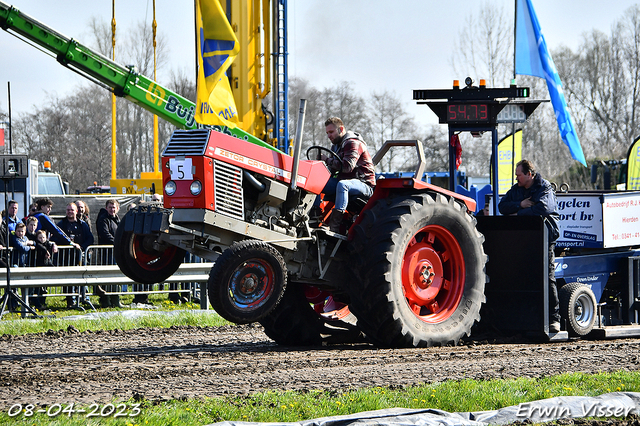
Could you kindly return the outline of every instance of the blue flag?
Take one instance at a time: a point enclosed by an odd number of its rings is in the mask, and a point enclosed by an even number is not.
[[[516,17],[515,73],[521,75],[530,75],[546,79],[550,97],[555,113],[562,139],[568,147],[573,158],[582,163],[586,168],[586,161],[572,120],[568,110],[560,79],[553,61],[549,52],[536,15],[530,0],[516,0]]]

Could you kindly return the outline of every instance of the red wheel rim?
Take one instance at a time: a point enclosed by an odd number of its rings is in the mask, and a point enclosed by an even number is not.
[[[229,293],[230,299],[237,309],[254,309],[263,305],[273,293],[275,286],[275,273],[270,263],[262,259],[251,259],[244,262],[234,270],[230,277],[229,286]]]
[[[173,259],[176,254],[177,246],[170,246],[161,252],[147,246],[152,243],[152,239],[143,237],[143,236],[134,235],[133,240],[133,254],[137,264],[142,268],[149,271],[157,271],[163,269]]]
[[[410,240],[406,248],[402,264],[402,282],[404,295],[411,310],[421,320],[428,323],[438,323],[447,319],[454,313],[460,302],[464,290],[465,276],[464,256],[457,240],[447,229],[437,225],[428,225],[416,233]]]

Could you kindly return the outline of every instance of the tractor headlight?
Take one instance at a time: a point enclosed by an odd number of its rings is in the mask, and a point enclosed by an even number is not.
[[[200,181],[196,180],[192,182],[190,186],[190,192],[195,196],[199,195],[202,189],[202,185]]]
[[[173,181],[169,181],[165,184],[164,188],[164,192],[169,196],[171,196],[175,194],[177,187],[176,183]]]

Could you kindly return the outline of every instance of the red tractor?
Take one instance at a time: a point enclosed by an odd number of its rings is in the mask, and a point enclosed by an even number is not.
[[[208,283],[208,296],[214,310],[228,320],[237,323],[261,322],[267,335],[281,345],[316,345],[324,340],[356,330],[374,344],[387,347],[421,347],[457,343],[479,319],[486,278],[482,235],[476,229],[474,215],[475,201],[419,180],[424,170],[424,155],[420,141],[414,141],[420,159],[414,178],[378,179],[372,198],[350,202],[343,224],[344,236],[316,226],[308,216],[314,201],[331,175],[324,162],[313,159],[323,147],[310,147],[305,161],[213,130],[176,130],[162,156],[164,204],[143,204],[125,214],[116,234],[116,261],[125,275],[140,283],[157,283],[174,274],[188,252],[214,262]],[[377,164],[390,145],[407,145],[407,142],[389,143],[372,159]]]

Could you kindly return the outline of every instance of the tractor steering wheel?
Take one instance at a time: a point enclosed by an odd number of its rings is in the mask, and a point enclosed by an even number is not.
[[[334,152],[327,148],[322,146],[312,146],[306,150],[306,156],[308,160],[316,160],[321,161],[322,159],[321,157],[323,153],[328,154],[324,156],[328,156],[333,158],[341,163],[342,159]],[[325,162],[325,164],[331,173],[335,172]]]

